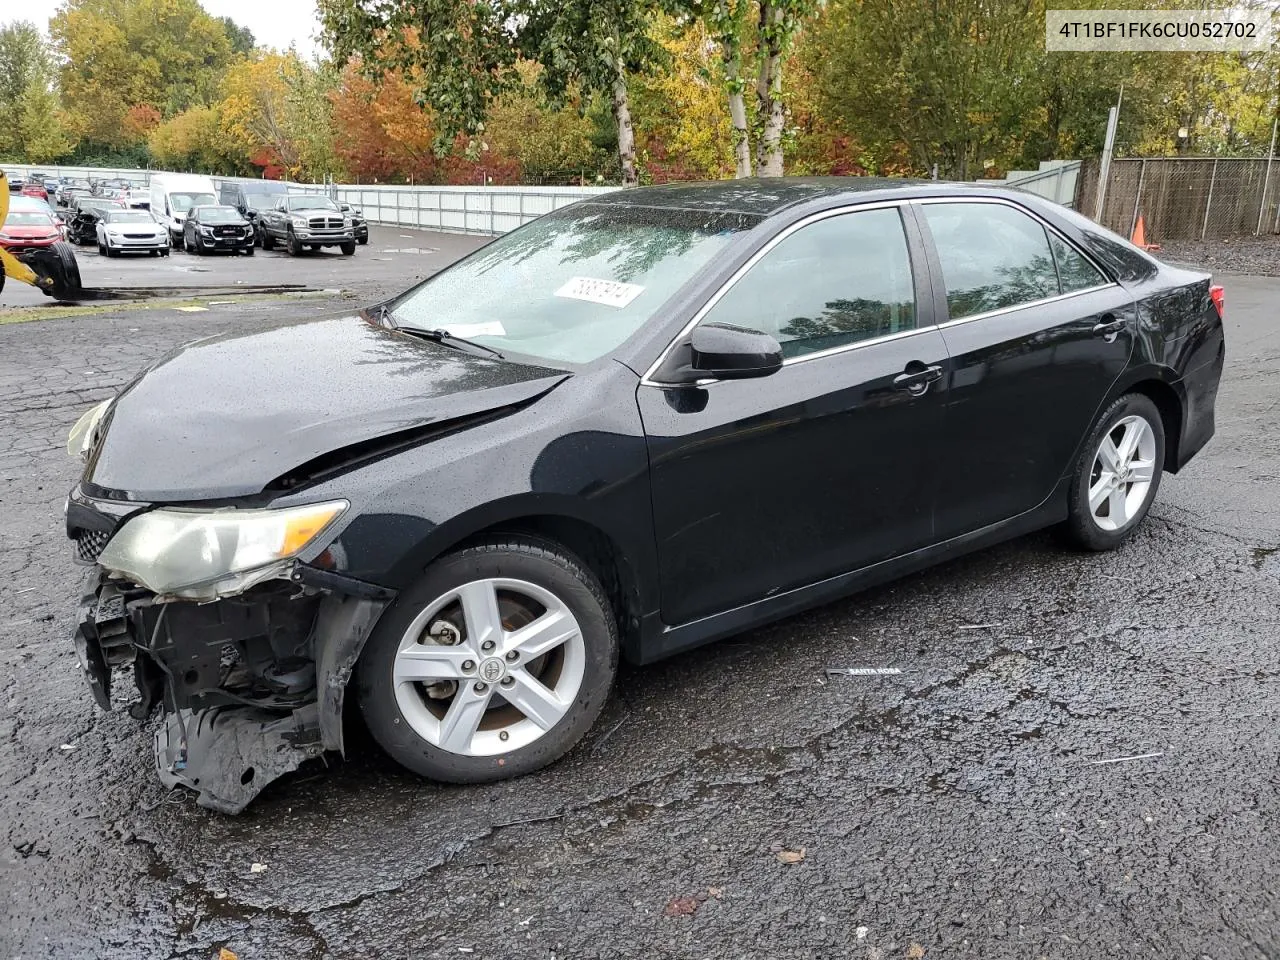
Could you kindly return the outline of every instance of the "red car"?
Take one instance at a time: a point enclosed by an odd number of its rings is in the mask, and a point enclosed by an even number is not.
[[[15,254],[38,248],[50,247],[62,238],[61,233],[51,214],[39,210],[19,209],[11,209],[0,229],[0,244],[9,252]]]
[[[21,195],[47,201],[49,196],[46,189],[42,184],[35,182],[28,182],[23,184],[20,191]]]

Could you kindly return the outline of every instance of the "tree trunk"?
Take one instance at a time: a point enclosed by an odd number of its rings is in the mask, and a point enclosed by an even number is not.
[[[759,175],[772,177],[783,176],[782,136],[785,116],[781,93],[782,53],[781,21],[782,13],[768,0],[760,0],[760,52],[757,85],[757,112],[760,122],[761,132],[757,147],[756,167]]]
[[[635,143],[629,101],[627,81],[623,64],[620,60],[616,66],[616,72],[613,84],[613,111],[617,126],[618,148],[624,186],[635,186],[638,182],[638,178],[635,159]]]
[[[737,178],[751,177],[753,172],[750,139],[750,132],[742,87],[740,52],[734,44],[722,41],[723,58],[728,94],[728,103],[734,144],[735,174]]]

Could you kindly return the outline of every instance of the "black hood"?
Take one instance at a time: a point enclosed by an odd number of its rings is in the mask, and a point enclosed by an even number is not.
[[[561,371],[474,355],[379,327],[352,316],[309,321],[248,334],[216,336],[181,347],[147,370],[123,391],[99,429],[99,441],[89,460],[84,480],[106,497],[154,502],[213,499],[254,495],[301,466],[347,448],[364,448],[380,438],[408,438],[504,408],[528,403],[568,376]]]

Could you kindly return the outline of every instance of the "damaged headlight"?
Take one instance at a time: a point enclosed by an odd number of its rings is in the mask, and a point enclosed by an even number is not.
[[[97,562],[109,572],[118,573],[154,592],[207,600],[240,591],[279,574],[284,567],[327,529],[350,506],[345,499],[283,509],[232,509],[211,511],[165,508],[142,513],[127,521],[104,548]]]
[[[106,413],[112,401],[106,400],[89,409],[79,418],[69,433],[67,443],[67,451],[70,456],[78,456],[85,459],[94,443],[97,428],[102,418]]]

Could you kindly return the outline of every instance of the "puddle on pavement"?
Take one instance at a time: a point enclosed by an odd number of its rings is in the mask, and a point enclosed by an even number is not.
[[[1280,552],[1280,547],[1255,547],[1250,550],[1251,556],[1251,565],[1256,569],[1261,569],[1270,558]]]
[[[86,288],[74,299],[59,300],[58,303],[79,303],[109,301],[138,301],[142,300],[199,297],[203,298],[214,297],[315,292],[315,288],[299,284],[253,285],[244,284],[231,287],[152,287]]]
[[[438,248],[424,247],[403,247],[399,248],[386,248],[379,251],[380,253],[425,255],[438,252]]]

